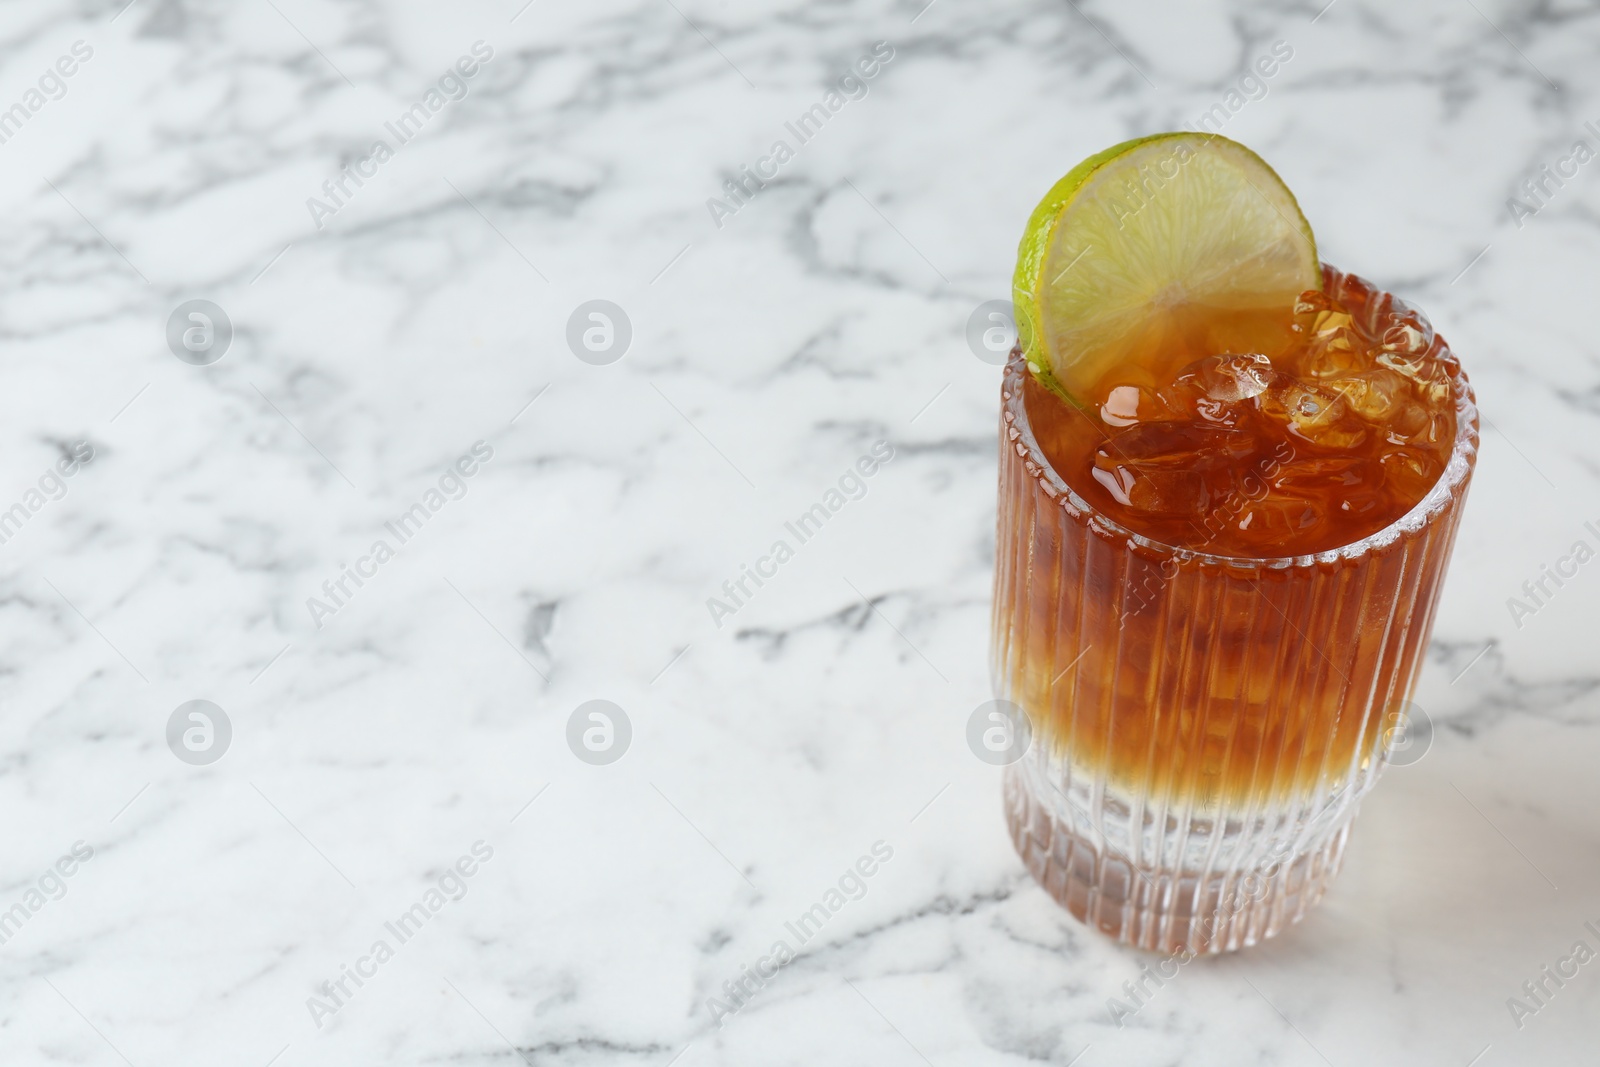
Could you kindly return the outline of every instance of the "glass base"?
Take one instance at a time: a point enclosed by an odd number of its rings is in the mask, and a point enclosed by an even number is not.
[[[1204,955],[1236,950],[1270,938],[1304,917],[1320,899],[1340,868],[1356,806],[1344,806],[1336,823],[1321,826],[1315,840],[1278,863],[1239,869],[1138,866],[1105,845],[1107,827],[1093,827],[1106,819],[1107,805],[1100,805],[1101,817],[1086,826],[1085,813],[1069,810],[1072,801],[1040,778],[1041,762],[1026,758],[1006,768],[1004,791],[1005,814],[1014,845],[1032,875],[1053,898],[1080,921],[1125,944],[1160,953]],[[1198,827],[1190,824],[1182,834],[1192,842]]]

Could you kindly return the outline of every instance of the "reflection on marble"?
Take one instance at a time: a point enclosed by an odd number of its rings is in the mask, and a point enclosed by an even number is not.
[[[718,0],[430,5],[327,0],[14,3],[0,14],[5,377],[0,510],[21,502],[0,598],[0,781],[9,832],[0,889],[4,1063],[674,1063],[1446,1064],[1589,1063],[1600,1018],[1600,971],[1590,964],[1518,1021],[1506,1003],[1600,924],[1600,680],[1592,646],[1600,570],[1585,565],[1525,615],[1507,605],[1600,521],[1600,362],[1588,313],[1600,246],[1600,168],[1576,161],[1574,142],[1600,147],[1600,11],[1573,3],[961,4],[747,5]],[[1427,758],[1390,772],[1365,807],[1336,888],[1306,923],[1258,951],[1187,965],[1119,1029],[1106,1008],[1147,961],[1078,926],[1024,875],[1000,821],[999,773],[966,750],[966,717],[986,695],[999,370],[968,350],[965,323],[981,302],[1006,296],[1020,226],[1042,191],[1083,155],[1134,134],[1181,126],[1218,109],[1296,190],[1328,260],[1416,299],[1467,364],[1485,416],[1484,447],[1418,699],[1437,727]],[[881,439],[894,457],[779,567],[759,561]],[[169,716],[199,698],[223,708],[231,734],[224,757],[199,764],[169,751]],[[601,298],[622,308],[632,332],[621,358],[577,359],[567,340],[574,309]],[[214,363],[174,358],[167,318],[190,299],[214,301],[228,322],[178,324],[232,334]],[[795,952],[735,1013],[714,1020],[711,1004],[785,938]],[[36,510],[24,496],[79,446],[94,457]],[[833,890],[846,901],[800,945],[786,927]],[[706,608],[746,572],[769,571],[729,618]],[[893,852],[856,893],[839,879],[879,843]],[[170,736],[203,752],[222,724],[184,719]],[[580,760],[584,744],[627,735],[624,759]],[[614,701],[627,720],[569,719],[590,699]],[[420,903],[427,915],[402,943],[387,927]],[[481,443],[493,460],[449,476]],[[493,860],[451,875],[481,842]]]

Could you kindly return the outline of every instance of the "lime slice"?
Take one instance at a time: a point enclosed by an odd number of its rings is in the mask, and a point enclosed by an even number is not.
[[[1041,382],[1075,403],[1087,401],[1110,372],[1169,353],[1177,346],[1227,351],[1229,329],[1245,336],[1261,315],[1285,314],[1304,290],[1321,288],[1321,273],[1312,232],[1292,194],[1271,168],[1250,150],[1217,134],[1167,133],[1125,142],[1086,159],[1059,181],[1034,210],[1019,248],[1013,291],[1019,336],[1032,371]]]

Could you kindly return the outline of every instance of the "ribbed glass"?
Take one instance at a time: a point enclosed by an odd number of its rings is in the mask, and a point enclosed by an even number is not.
[[[1396,720],[1412,693],[1477,453],[1477,412],[1466,376],[1453,375],[1457,434],[1447,469],[1427,496],[1394,525],[1351,545],[1310,556],[1255,560],[1214,556],[1152,542],[1097,512],[1049,465],[1030,427],[1022,389],[1027,366],[1015,351],[1004,373],[991,663],[995,693],[1026,711],[1034,737],[1026,755],[1006,769],[1005,811],[1016,847],[1034,877],[1073,915],[1118,939],[1154,951],[1211,953],[1254,944],[1298,920],[1318,901],[1338,869],[1355,810],[1381,770]]]

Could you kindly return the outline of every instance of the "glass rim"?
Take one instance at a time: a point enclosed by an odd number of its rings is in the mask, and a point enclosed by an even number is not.
[[[1020,345],[1013,349],[1003,371],[1002,419],[1015,431],[1028,459],[1040,472],[1031,475],[1088,525],[1160,556],[1236,570],[1282,570],[1357,559],[1382,549],[1409,533],[1423,530],[1447,510],[1471,475],[1479,439],[1478,419],[1474,393],[1462,367],[1451,379],[1455,403],[1456,433],[1449,460],[1437,480],[1411,509],[1388,525],[1360,539],[1316,553],[1287,556],[1228,556],[1170,544],[1134,531],[1094,506],[1068,484],[1041,450],[1027,415],[1022,378],[1029,373]],[[1449,354],[1449,346],[1439,337],[1440,350]],[[1375,288],[1375,295],[1391,295]]]

